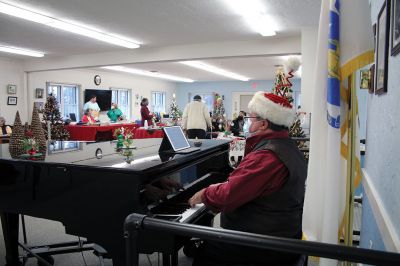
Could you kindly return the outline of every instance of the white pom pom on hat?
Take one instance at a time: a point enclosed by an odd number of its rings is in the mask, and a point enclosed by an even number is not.
[[[286,98],[270,93],[259,91],[255,93],[248,105],[250,112],[253,112],[260,116],[261,118],[266,119],[277,125],[285,126],[289,128],[293,124],[295,117],[295,111],[292,106]]]

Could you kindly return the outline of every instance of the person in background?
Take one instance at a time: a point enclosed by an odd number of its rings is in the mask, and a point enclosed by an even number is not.
[[[233,132],[234,136],[238,136],[242,134],[243,134],[244,117],[246,116],[246,112],[242,111],[240,111],[238,117],[232,121],[231,128],[230,127],[232,134]]]
[[[117,120],[121,120],[123,114],[121,110],[119,109],[117,104],[116,103],[112,103],[111,108],[107,113],[107,115],[110,119],[111,121],[116,122]]]
[[[149,102],[147,98],[143,98],[141,102],[141,107],[140,111],[141,115],[141,125],[144,126],[146,120],[148,125],[149,126],[150,126],[154,123],[152,123],[152,119],[154,115],[150,112],[147,106],[148,106]]]
[[[91,110],[91,114],[95,120],[98,120],[100,109],[100,108],[97,102],[95,101],[97,100],[96,95],[91,95],[91,99],[87,102],[85,103],[83,108],[84,112],[88,109]]]
[[[193,139],[197,137],[199,139],[205,139],[207,126],[211,127],[211,121],[207,107],[202,101],[201,103],[201,98],[199,95],[195,95],[192,102],[187,104],[184,110],[182,123],[183,129],[187,131],[188,138]]]
[[[12,132],[12,131],[11,127],[6,125],[6,121],[4,117],[0,117],[0,130],[1,128],[0,134],[4,136],[6,135],[10,136]]]
[[[82,121],[83,123],[88,124],[92,124],[96,123],[96,121],[92,115],[91,116],[91,112],[90,109],[86,109],[83,116]]]
[[[191,206],[202,203],[212,210],[221,212],[221,226],[227,229],[287,238],[302,239],[302,220],[305,189],[305,183],[307,175],[307,165],[303,155],[299,150],[295,142],[289,138],[288,129],[292,124],[295,118],[294,110],[286,98],[270,93],[258,91],[249,103],[250,116],[245,118],[250,123],[249,128],[250,136],[246,139],[245,156],[239,165],[230,175],[226,182],[211,185],[194,194],[188,201]],[[279,265],[292,263],[298,259],[300,255],[267,250],[211,241],[206,241],[194,250],[194,265],[228,265],[232,264]]]

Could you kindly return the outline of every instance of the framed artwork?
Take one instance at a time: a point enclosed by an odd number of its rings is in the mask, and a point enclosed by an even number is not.
[[[376,53],[375,64],[375,94],[381,94],[387,92],[387,75],[388,57],[389,31],[390,27],[389,22],[389,6],[387,6],[387,2],[385,1],[378,15],[376,41],[376,48],[375,55]]]
[[[8,98],[7,105],[17,105],[17,97],[15,97],[9,96]]]
[[[397,55],[400,51],[400,0],[392,0],[392,12],[391,17],[392,17],[391,38],[391,55],[393,56]]]
[[[369,69],[363,69],[365,70],[360,70],[360,89],[368,89],[369,87],[370,71]]]
[[[36,98],[41,99],[43,98],[44,90],[45,89],[40,88],[36,88],[35,94],[36,96]]]
[[[374,81],[375,69],[375,64],[372,64],[369,71],[370,76],[369,78],[368,89],[370,94],[373,94],[375,89],[374,87],[375,83]]]
[[[44,109],[44,104],[46,103],[42,102],[34,102],[34,106],[37,108],[39,113],[43,113]]]
[[[7,93],[10,94],[16,94],[17,92],[17,86],[15,85],[9,84],[7,87]]]

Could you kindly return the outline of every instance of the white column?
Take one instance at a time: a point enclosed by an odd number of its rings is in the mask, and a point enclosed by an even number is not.
[[[313,97],[314,93],[314,85],[315,65],[317,45],[318,31],[318,27],[310,27],[306,28],[302,28],[301,35],[301,43],[302,65],[301,88],[301,110],[308,113],[312,110]]]

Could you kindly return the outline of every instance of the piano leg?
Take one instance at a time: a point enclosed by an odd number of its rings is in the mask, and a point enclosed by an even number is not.
[[[3,232],[4,240],[6,251],[6,266],[14,266],[21,265],[20,260],[19,262],[18,245],[19,222],[19,218],[18,214],[2,212],[0,212]]]

